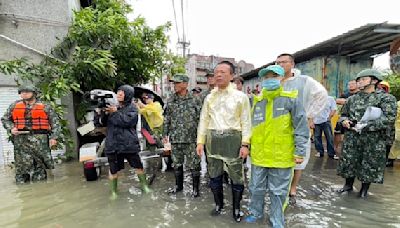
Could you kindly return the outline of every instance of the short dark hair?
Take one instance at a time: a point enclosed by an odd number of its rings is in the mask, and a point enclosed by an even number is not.
[[[277,56],[277,58],[279,58],[284,56],[288,56],[293,62],[294,64],[295,60],[295,59],[293,55],[288,53],[283,53]]]
[[[235,74],[235,68],[234,64],[229,61],[225,60],[220,62],[217,64],[217,66],[220,65],[224,64],[229,66],[230,68],[230,72],[231,74]]]
[[[233,78],[233,82],[240,81],[243,85],[244,81],[243,77],[238,76]]]

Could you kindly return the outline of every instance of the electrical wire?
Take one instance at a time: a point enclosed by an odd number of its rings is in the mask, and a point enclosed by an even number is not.
[[[69,23],[56,21],[49,20],[41,18],[34,17],[22,15],[7,13],[0,13],[0,16],[3,16],[10,20],[13,20],[26,22],[40,24],[46,25],[50,25],[64,27],[69,27],[70,25]]]
[[[181,7],[182,21],[182,25],[183,35],[182,33],[183,37],[183,42],[186,42],[185,26],[184,19],[184,13],[183,0],[181,0]]]
[[[43,52],[28,46],[25,44],[19,42],[7,36],[3,35],[0,34],[0,38],[10,42],[16,45],[24,48],[42,56],[51,58],[62,63],[66,63],[65,62],[54,57]]]
[[[180,40],[180,36],[178,26],[177,20],[175,7],[174,0],[171,0],[172,2],[173,9],[174,13],[175,25],[178,38],[178,40]]]

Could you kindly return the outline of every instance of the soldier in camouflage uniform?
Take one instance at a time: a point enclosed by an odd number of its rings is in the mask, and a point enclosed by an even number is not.
[[[394,125],[387,127],[386,149],[386,159],[387,157],[386,167],[393,167],[393,159],[389,159],[389,155],[395,139],[395,125]],[[384,81],[383,81],[379,83],[378,88],[380,90],[386,93],[390,96],[393,96],[392,100],[393,99],[397,99],[392,95],[390,93],[390,86],[388,82]]]
[[[17,101],[10,105],[2,118],[3,125],[10,135],[14,146],[15,174],[17,184],[32,181],[46,180],[47,176],[46,169],[54,169],[54,165],[51,154],[50,147],[55,146],[61,134],[61,130],[58,117],[52,108],[47,104],[40,102],[37,98],[37,90],[32,86],[21,86],[18,91],[22,99]]]
[[[188,92],[187,88],[189,79],[187,75],[175,75],[170,81],[174,83],[175,94],[168,100],[164,114],[164,124],[163,128],[164,142],[168,136],[171,143],[173,164],[175,173],[176,182],[176,186],[168,192],[172,193],[176,193],[183,190],[183,165],[184,165],[191,170],[193,182],[193,197],[199,197],[200,169],[200,158],[195,154],[196,146],[196,133],[201,107],[201,100]],[[186,156],[186,164],[184,164],[185,160]]]
[[[210,94],[211,90],[215,87],[215,83],[214,74],[213,72],[207,72],[205,76],[207,79],[207,84],[208,88],[207,89],[202,91],[200,95],[200,96],[202,103],[203,103],[207,95]]]
[[[370,183],[383,183],[386,158],[386,145],[387,129],[394,124],[396,117],[396,101],[394,97],[376,89],[377,84],[383,79],[379,71],[371,69],[367,69],[362,71],[358,74],[356,79],[360,92],[350,97],[342,108],[341,121],[344,128],[349,129],[345,132],[344,139],[343,150],[337,170],[338,174],[344,178],[346,178],[346,182],[344,186],[339,192],[353,191],[353,184],[356,176],[362,182],[362,186],[359,195],[361,198],[366,198]],[[362,123],[360,121],[368,107],[373,107],[380,108],[382,112],[381,116],[377,119]]]

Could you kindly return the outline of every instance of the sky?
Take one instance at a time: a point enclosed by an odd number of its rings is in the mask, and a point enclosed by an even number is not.
[[[351,30],[369,23],[400,23],[400,0],[366,0],[362,1],[350,0],[337,0],[333,1],[325,0],[287,0],[279,1],[257,0],[127,0],[132,6],[134,11],[128,18],[133,19],[139,15],[145,18],[148,25],[154,27],[170,21],[173,26],[168,33],[170,40],[169,48],[177,54],[176,44],[178,40],[177,27],[182,40],[182,25],[181,2],[183,1],[184,20],[186,37],[190,44],[190,53],[195,54],[213,55],[225,57],[234,57],[236,61],[243,60],[258,67],[275,60],[276,56],[282,53],[293,53]],[[389,68],[389,58],[387,53],[375,59],[374,66],[384,69]],[[172,3],[174,1],[178,26],[176,25]]]

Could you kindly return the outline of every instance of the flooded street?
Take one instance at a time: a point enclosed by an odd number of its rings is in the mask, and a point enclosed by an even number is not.
[[[207,185],[207,178],[202,178],[201,197],[194,199],[190,198],[191,188],[190,174],[186,174],[185,192],[174,196],[168,195],[165,191],[174,184],[173,172],[159,173],[152,186],[154,193],[147,195],[142,195],[139,189],[139,182],[131,170],[125,170],[124,176],[119,179],[119,198],[113,202],[109,200],[109,187],[107,177],[103,174],[98,181],[87,182],[83,175],[82,164],[75,162],[58,165],[53,173],[54,177],[49,179],[46,183],[39,183],[16,186],[14,182],[14,173],[9,168],[1,167],[0,172],[0,227],[114,227],[220,227],[268,227],[267,217],[259,224],[250,225],[243,222],[238,224],[231,219],[231,188],[225,185],[226,213],[219,217],[212,217],[208,215],[214,204],[212,195]],[[288,207],[286,213],[287,227],[400,227],[400,164],[386,171],[385,181],[384,185],[372,184],[370,190],[370,194],[367,200],[357,199],[357,191],[350,194],[337,195],[333,190],[342,186],[343,180],[334,173],[337,161],[325,158],[316,158],[312,156],[301,182],[296,205]],[[243,207],[247,207],[248,199],[247,189],[244,198]],[[354,186],[359,190],[360,184],[357,180]]]

